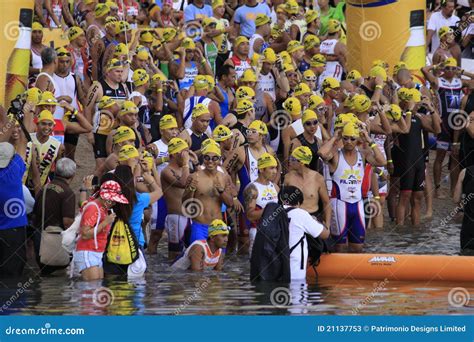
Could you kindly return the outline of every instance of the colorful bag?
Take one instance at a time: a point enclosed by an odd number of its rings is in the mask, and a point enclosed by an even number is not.
[[[106,253],[107,261],[113,264],[124,265],[130,265],[138,259],[139,255],[139,244],[133,232],[128,225],[120,219],[116,219],[111,228],[106,247]]]

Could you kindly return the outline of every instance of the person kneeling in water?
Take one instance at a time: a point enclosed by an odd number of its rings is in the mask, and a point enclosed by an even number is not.
[[[224,258],[223,248],[226,248],[228,240],[229,228],[222,220],[214,219],[208,228],[208,236],[207,240],[195,240],[186,250],[183,256],[176,261],[171,267],[174,269],[181,269],[183,270],[190,269],[194,271],[201,271],[207,269],[213,269],[218,271],[222,270]]]

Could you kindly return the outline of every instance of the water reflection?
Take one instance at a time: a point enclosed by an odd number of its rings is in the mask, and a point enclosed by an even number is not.
[[[69,280],[66,276],[36,277],[33,270],[25,278],[4,280],[0,284],[0,315],[47,315],[250,315],[254,314],[279,315],[307,315],[314,314],[349,315],[379,315],[474,314],[474,307],[454,307],[448,304],[448,293],[454,287],[464,287],[474,296],[474,284],[418,282],[364,281],[349,279],[322,279],[308,284],[250,283],[248,258],[241,256],[228,256],[224,272],[218,273],[211,271],[200,273],[184,272],[172,274],[166,261],[166,241],[159,250],[159,255],[148,258],[149,270],[144,280],[130,282],[125,279],[110,278],[97,282],[85,282],[77,280]],[[388,224],[384,229],[368,231],[367,252],[391,253],[440,254],[454,255],[458,253],[459,239],[459,225],[454,224],[441,227],[434,221],[419,227],[396,227]],[[275,297],[276,290],[280,291],[280,297]],[[437,215],[442,218],[442,212]]]

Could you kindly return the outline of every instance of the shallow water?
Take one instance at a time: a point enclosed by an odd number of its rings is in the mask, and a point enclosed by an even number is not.
[[[384,314],[403,315],[474,314],[474,283],[402,282],[389,281],[383,282],[331,279],[321,279],[315,284],[294,284],[287,286],[280,284],[263,284],[255,286],[248,281],[249,267],[247,259],[243,256],[231,256],[226,260],[225,271],[219,274],[212,272],[199,274],[188,272],[171,274],[165,261],[166,248],[163,240],[157,256],[148,257],[149,269],[145,279],[133,282],[113,279],[107,279],[101,282],[72,281],[65,276],[59,276],[39,278],[34,276],[34,271],[30,270],[31,280],[0,282],[0,303],[8,304],[1,309],[0,314],[33,315],[245,315],[306,315],[310,314],[349,315],[380,315]],[[438,220],[449,213],[449,207],[434,213],[438,219],[426,223],[419,227],[395,227],[389,224],[383,229],[369,231],[366,251],[385,253],[442,254],[455,255],[458,250],[460,225],[453,222],[441,227]],[[462,287],[465,295],[471,294],[473,300],[466,306],[457,307],[448,301],[448,293],[455,287]]]

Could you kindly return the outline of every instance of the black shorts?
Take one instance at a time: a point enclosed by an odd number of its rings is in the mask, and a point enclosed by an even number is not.
[[[408,163],[403,163],[401,168],[400,181],[400,191],[423,191],[425,182],[425,163],[423,159],[413,164]]]
[[[79,138],[79,134],[68,134],[66,131],[64,139],[65,144],[69,144],[75,146],[77,146]]]
[[[107,135],[100,134],[94,133],[94,154],[96,159],[101,158],[107,158],[106,143],[107,139]]]

